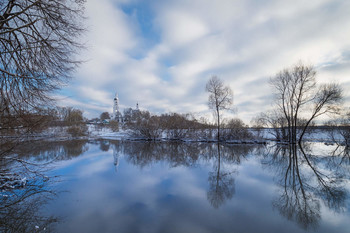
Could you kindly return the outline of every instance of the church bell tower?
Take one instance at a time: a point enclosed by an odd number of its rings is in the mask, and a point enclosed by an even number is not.
[[[119,100],[117,92],[114,99],[113,112],[113,119],[118,121],[119,123],[121,119],[120,120],[120,115],[121,115],[119,111]]]

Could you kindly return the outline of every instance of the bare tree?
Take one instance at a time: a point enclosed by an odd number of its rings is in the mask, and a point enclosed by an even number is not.
[[[291,143],[301,142],[304,135],[307,129],[316,118],[327,113],[337,113],[342,99],[342,90],[340,86],[336,84],[331,84],[317,85],[316,80],[316,71],[312,66],[304,65],[301,62],[289,69],[285,69],[277,74],[270,82],[275,90],[277,109],[285,119],[287,123],[288,135],[288,142]],[[298,133],[298,128],[301,128],[300,133]],[[305,118],[304,121],[300,119]]]
[[[206,90],[209,94],[208,103],[209,108],[213,111],[216,117],[217,131],[217,140],[220,141],[220,133],[221,115],[221,111],[230,109],[233,103],[233,94],[232,90],[229,86],[225,86],[223,82],[216,76],[212,76],[209,80],[206,85]]]
[[[82,110],[78,109],[75,109],[71,107],[69,107],[68,106],[67,111],[68,109],[67,114],[64,119],[66,125],[70,126],[73,125],[82,124],[84,120],[83,114]]]
[[[80,62],[75,59],[76,52],[83,46],[77,41],[77,37],[85,30],[82,25],[84,0],[9,0],[0,2],[0,135],[7,134],[9,127],[15,137],[0,137],[0,156],[12,150],[12,146],[6,147],[10,140],[13,145],[21,136],[26,135],[42,121],[41,114],[43,106],[48,106],[51,100],[48,93],[59,88],[70,76],[70,72],[74,70]],[[38,116],[34,119],[26,116],[33,115]]]
[[[75,59],[77,48],[83,47],[76,39],[84,30],[80,21],[83,19],[83,0],[9,0],[0,2],[0,101],[1,105],[0,110],[0,116],[9,115],[17,115],[24,111],[32,111],[45,104],[49,100],[48,93],[58,88],[69,77],[69,73],[80,63]]]

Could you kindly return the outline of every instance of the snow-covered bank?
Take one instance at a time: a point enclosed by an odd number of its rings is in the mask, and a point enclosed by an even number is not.
[[[35,140],[54,141],[80,139],[101,139],[122,140],[145,141],[149,141],[153,140],[160,141],[172,141],[195,142],[209,142],[207,143],[217,142],[215,135],[215,130],[191,130],[191,132],[180,138],[171,138],[165,131],[159,135],[162,136],[155,138],[147,138],[136,135],[133,131],[120,129],[118,132],[114,131],[107,126],[95,125],[88,125],[86,133],[84,136],[76,136],[74,137],[68,133],[68,127],[51,127],[39,133],[35,133],[27,134],[20,138],[20,140],[25,141]],[[265,144],[270,141],[273,141],[279,143],[284,143],[284,142],[276,140],[274,133],[275,129],[255,129],[249,128],[250,137],[241,137],[237,136],[233,139],[227,139],[223,142],[230,144]],[[338,133],[330,134],[329,130],[321,129],[313,129],[304,136],[303,140],[309,142],[319,142],[327,144],[334,144],[332,143],[344,144],[344,138]]]
[[[109,127],[103,127],[98,130],[91,125],[89,128],[89,138],[100,139],[127,140],[151,140],[145,138],[134,136],[131,131],[127,130],[121,130],[118,132],[113,132]],[[273,129],[262,129],[258,130],[254,129],[249,129],[254,138],[249,139],[245,139],[225,140],[225,143],[234,144],[265,144],[270,141],[278,142],[274,136]],[[341,135],[336,133],[331,136],[328,130],[322,129],[314,129],[306,134],[304,137],[304,141],[311,142],[318,142],[327,144],[331,144],[335,143],[344,144],[344,140]],[[192,137],[186,137],[179,139],[168,138],[164,132],[161,137],[155,140],[172,141],[195,142],[217,142],[216,137],[207,138],[202,136],[202,131],[198,131],[191,134]]]
[[[335,131],[331,132],[330,130],[324,129],[311,129],[313,130],[309,130],[305,135],[304,134],[303,141],[308,142],[318,142],[328,144],[332,144],[337,143],[342,145],[346,144],[344,138],[339,132]],[[263,138],[264,140],[271,141],[275,141],[280,142],[275,138],[274,133],[275,129],[267,128],[263,129],[261,129],[258,134],[260,138]],[[249,130],[255,131],[257,131],[253,129]]]

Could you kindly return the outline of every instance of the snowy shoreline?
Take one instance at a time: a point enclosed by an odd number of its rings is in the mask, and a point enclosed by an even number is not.
[[[28,134],[18,139],[18,137],[5,136],[6,138],[18,141],[56,141],[79,140],[97,140],[101,139],[127,141],[166,141],[189,142],[218,143],[218,140],[211,138],[209,139],[200,137],[200,131],[196,137],[190,138],[189,137],[176,139],[164,136],[159,138],[152,139],[133,136],[129,130],[121,130],[117,132],[112,131],[109,127],[103,127],[97,130],[93,127],[89,127],[87,135],[81,136],[73,137],[67,133],[67,127],[52,127],[40,133],[36,133]],[[226,140],[219,143],[236,144],[266,144],[270,143],[285,144],[289,143],[277,140],[276,140],[271,132],[273,129],[261,129],[258,134],[254,129],[250,129],[255,137],[250,139]],[[324,143],[327,145],[339,144],[340,145],[345,145],[339,134],[334,137],[330,137],[327,130],[317,129],[304,136],[304,142],[313,142]]]

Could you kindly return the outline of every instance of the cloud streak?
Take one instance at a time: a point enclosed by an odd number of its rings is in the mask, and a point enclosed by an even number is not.
[[[133,107],[138,101],[141,108],[158,113],[169,111],[183,112],[195,112],[199,114],[207,114],[209,110],[206,106],[207,96],[204,90],[205,84],[211,75],[217,75],[234,89],[234,103],[238,111],[235,115],[247,122],[255,115],[269,108],[271,101],[271,90],[268,84],[269,78],[282,69],[294,64],[300,59],[308,63],[314,64],[318,71],[321,83],[330,79],[344,85],[347,91],[350,87],[348,80],[350,73],[350,17],[348,13],[350,6],[348,1],[331,1],[327,0],[295,1],[291,2],[272,0],[260,1],[226,0],[214,1],[163,1],[162,2],[133,0],[127,1],[96,0],[87,1],[88,28],[87,41],[89,49],[82,55],[82,59],[89,60],[79,68],[74,81],[64,89],[64,93],[69,93],[70,99],[91,116],[99,116],[101,109],[112,109],[112,101],[114,94],[118,91],[122,107]]]

